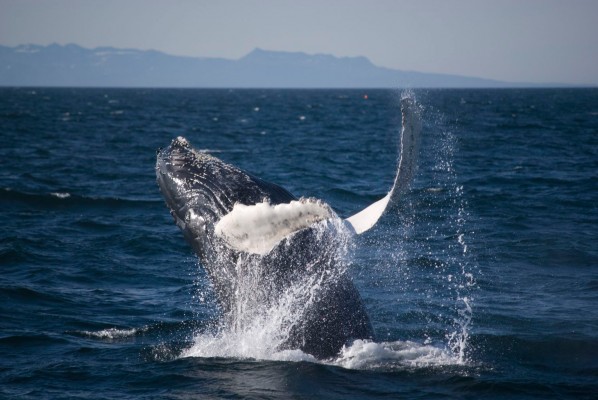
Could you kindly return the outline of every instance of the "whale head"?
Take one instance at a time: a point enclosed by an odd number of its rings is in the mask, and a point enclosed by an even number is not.
[[[184,137],[177,137],[165,148],[158,151],[156,166],[157,182],[175,221],[195,250],[204,256],[209,247],[214,247],[218,239],[214,233],[216,224],[238,205],[252,206],[266,202],[272,205],[291,202],[298,199],[280,186],[267,182],[204,152],[195,150]]]

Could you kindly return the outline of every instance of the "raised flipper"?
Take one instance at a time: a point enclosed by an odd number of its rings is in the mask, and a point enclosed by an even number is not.
[[[401,148],[396,176],[392,188],[385,197],[369,206],[356,214],[346,219],[358,235],[372,228],[388,208],[397,202],[401,195],[407,191],[414,176],[417,165],[417,158],[419,149],[421,126],[421,113],[417,104],[412,96],[406,96],[401,99],[402,121],[401,140]]]

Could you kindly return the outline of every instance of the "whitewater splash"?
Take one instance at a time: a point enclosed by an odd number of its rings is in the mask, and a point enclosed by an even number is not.
[[[239,335],[228,333],[217,335],[200,335],[195,338],[195,345],[181,353],[180,358],[192,357],[211,358],[234,358],[258,360],[297,362],[309,362],[360,370],[399,370],[411,368],[417,368],[438,367],[463,364],[455,354],[445,348],[409,341],[377,342],[362,340],[356,340],[351,345],[345,346],[337,357],[323,360],[319,360],[314,357],[299,350],[287,350],[277,351],[268,346],[264,347],[263,337],[260,329],[258,335],[249,340],[245,334]]]
[[[322,256],[328,261],[323,263],[321,259],[312,260],[309,265],[305,265],[305,271],[277,296],[272,296],[272,291],[277,291],[275,279],[262,271],[265,265],[259,252],[241,253],[236,262],[236,278],[231,309],[223,317],[215,332],[201,334],[195,338],[195,345],[183,352],[182,356],[253,358],[251,359],[281,359],[316,360],[313,356],[304,353],[299,350],[289,350],[285,349],[290,338],[319,300],[326,295],[329,288],[346,278],[347,270],[347,256],[352,244],[352,233],[344,221],[337,216],[330,208],[320,201],[304,200],[280,207],[265,203],[252,207],[242,207],[228,216],[225,227],[221,227],[221,234],[239,229],[245,221],[268,216],[272,218],[269,229],[274,237],[281,236],[277,231],[286,231],[287,223],[280,223],[290,214],[302,214],[307,222],[323,211],[330,217],[308,225],[315,235],[315,242],[328,241],[333,237],[330,248]],[[261,245],[257,243],[253,249],[262,249]]]
[[[244,276],[237,287],[235,303],[238,306],[225,317],[215,331],[196,335],[192,346],[181,353],[179,357],[228,358],[299,362],[304,361],[338,366],[353,369],[395,369],[415,367],[425,367],[461,364],[458,356],[445,348],[410,341],[376,342],[368,340],[357,340],[343,348],[336,357],[320,360],[298,349],[283,349],[295,326],[301,322],[312,305],[327,288],[327,284],[333,284],[347,273],[348,258],[353,247],[353,234],[342,219],[336,217],[321,222],[315,225],[321,234],[325,234],[334,227],[337,240],[335,248],[335,262],[328,268],[311,273],[289,287],[273,305],[263,301],[262,291],[269,286],[267,282],[260,281],[262,275],[259,271],[261,263],[254,259],[239,259],[237,272]],[[277,213],[273,209],[259,213]],[[246,214],[240,213],[239,218],[247,218]],[[307,210],[312,205],[307,204]]]
[[[466,361],[465,355],[471,311],[467,298],[459,298],[466,306],[458,322],[460,327],[447,336],[447,344],[432,345],[427,337],[420,343],[413,341],[374,342],[369,340],[357,340],[343,348],[337,356],[328,359],[320,360],[300,350],[289,350],[285,345],[293,331],[320,296],[325,294],[327,287],[346,276],[349,255],[353,246],[353,234],[357,225],[351,221],[352,227],[336,216],[329,206],[319,201],[302,199],[298,202],[273,206],[266,202],[250,206],[236,205],[231,213],[222,218],[216,226],[215,232],[232,248],[243,251],[236,262],[236,281],[232,308],[213,331],[196,335],[192,346],[181,353],[180,357],[217,357],[261,360],[306,361],[323,363],[354,369],[386,369],[451,365],[460,365]],[[328,255],[330,259],[328,266],[311,271],[307,265],[308,273],[284,290],[275,300],[265,301],[271,297],[272,284],[260,269],[262,264],[260,257],[266,254],[285,236],[307,226],[313,227],[319,236],[330,235],[331,230],[335,238]],[[404,96],[415,102],[413,92],[407,92]],[[260,226],[259,232],[247,227]],[[408,171],[412,176],[414,169],[412,165]],[[252,254],[247,257],[243,252]]]

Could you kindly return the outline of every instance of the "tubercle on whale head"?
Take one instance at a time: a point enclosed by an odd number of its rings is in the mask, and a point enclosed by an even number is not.
[[[196,152],[185,138],[179,136],[172,141],[169,146],[160,150],[157,154],[156,166],[155,166],[158,185],[177,224],[184,232],[191,210],[194,216],[200,216],[205,219],[209,219],[210,214],[219,209],[220,201],[209,187],[209,182],[204,182],[209,172],[208,162],[211,157],[207,155]]]
[[[157,156],[156,171],[163,173],[179,173],[187,169],[190,164],[193,163],[196,155],[194,151],[190,146],[188,141],[183,137],[180,136],[174,139],[173,139],[170,145],[165,148],[160,148],[157,152]]]

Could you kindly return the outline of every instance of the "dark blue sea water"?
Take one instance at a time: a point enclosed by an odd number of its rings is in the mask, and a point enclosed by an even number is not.
[[[262,398],[355,398],[598,398],[598,89],[519,90],[434,90],[413,92],[423,111],[422,145],[417,176],[408,195],[375,228],[356,238],[349,269],[370,314],[379,343],[356,343],[334,359],[315,362],[298,353],[284,358],[260,351],[255,332],[223,337],[213,330],[219,314],[206,274],[173,222],[157,188],[154,169],[156,150],[182,134],[195,146],[283,187],[296,195],[321,198],[345,218],[387,194],[394,178],[401,122],[399,90],[159,90],[3,88],[0,97],[0,398]]]

